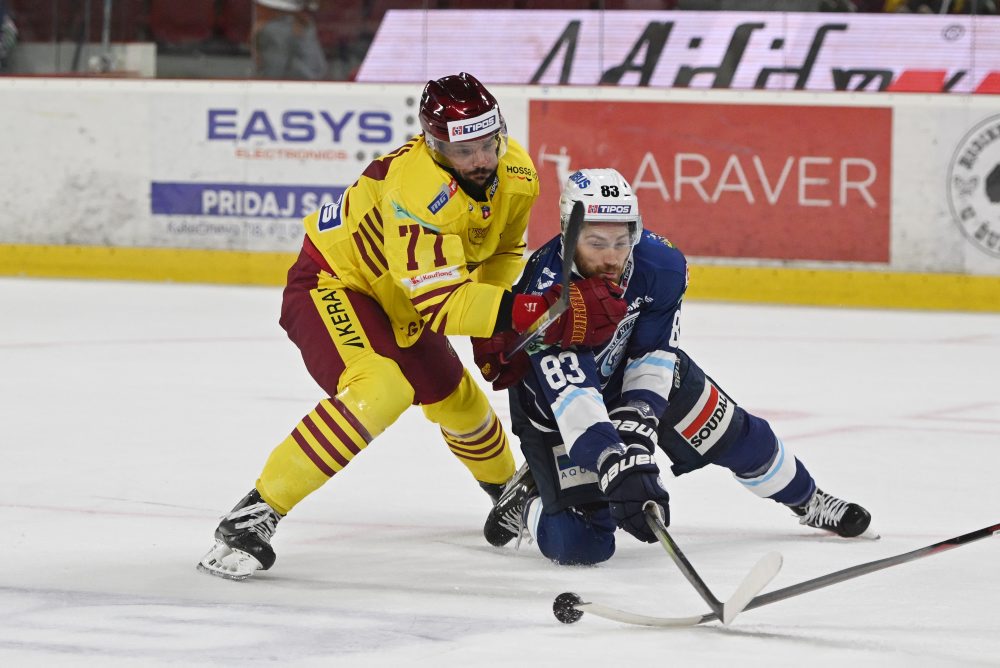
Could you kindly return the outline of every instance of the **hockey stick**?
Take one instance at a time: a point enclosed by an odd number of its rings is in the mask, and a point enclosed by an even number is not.
[[[516,354],[544,334],[548,327],[558,319],[569,307],[570,293],[570,280],[577,243],[583,226],[584,212],[583,202],[578,200],[574,204],[563,237],[562,250],[563,254],[562,263],[562,289],[558,299],[533,323],[518,337],[513,346],[508,352],[500,354],[501,363],[505,364]]]
[[[807,593],[874,572],[960,547],[987,537],[1000,533],[1000,523],[986,527],[901,554],[861,564],[798,583],[755,597],[746,604],[743,610],[749,610]],[[694,626],[721,618],[713,611],[699,616],[669,618],[648,616],[625,612],[597,604],[582,601],[574,594],[562,594],[553,606],[557,617],[565,623],[576,622],[582,615],[584,610],[608,619],[625,623],[659,627],[673,627]]]
[[[813,591],[867,574],[950,550],[987,537],[1000,532],[1000,522],[971,532],[943,540],[936,543],[901,554],[860,564],[795,584],[755,597],[744,608],[749,610]]]
[[[643,507],[646,522],[668,554],[704,601],[708,604],[715,616],[728,625],[748,604],[778,573],[782,564],[782,556],[776,552],[768,553],[758,561],[727,601],[723,603],[713,594],[670,535],[664,524],[661,508],[650,500]]]
[[[700,577],[665,528],[659,506],[649,500],[643,508],[647,523],[671,558],[713,612],[707,615],[672,618],[653,617],[629,612],[592,602],[583,602],[578,595],[568,592],[558,595],[553,604],[553,612],[559,621],[569,624],[579,620],[585,610],[597,616],[629,624],[659,627],[673,627],[694,626],[709,620],[720,619],[728,625],[744,608],[778,573],[782,564],[782,556],[776,552],[769,553],[760,559],[744,578],[726,603],[719,601]]]

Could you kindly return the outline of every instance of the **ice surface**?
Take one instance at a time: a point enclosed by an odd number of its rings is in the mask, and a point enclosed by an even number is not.
[[[269,451],[321,397],[277,323],[280,289],[3,279],[0,290],[0,665],[116,666],[277,664],[356,666],[788,666],[1000,666],[1000,541],[990,539],[749,612],[730,625],[671,630],[629,627],[588,616],[572,627],[555,622],[550,603],[562,591],[634,612],[667,617],[705,612],[705,606],[660,548],[620,535],[618,555],[601,567],[556,567],[526,544],[518,551],[490,548],[480,535],[489,500],[442,444],[434,426],[413,408],[330,483],[300,504],[277,528],[275,568],[238,584],[197,573],[193,565],[211,545],[216,520],[251,488]],[[685,305],[682,345],[735,399],[767,419],[826,490],[869,507],[884,538],[876,542],[850,542],[801,527],[785,508],[749,495],[722,470],[710,469],[667,481],[672,495],[672,533],[716,595],[725,599],[758,557],[774,549],[784,554],[784,568],[768,590],[849,566],[910,550],[1000,521],[1000,315],[725,305],[694,302]],[[494,404],[506,420],[506,399],[496,394]],[[466,340],[456,339],[460,356],[471,358]]]

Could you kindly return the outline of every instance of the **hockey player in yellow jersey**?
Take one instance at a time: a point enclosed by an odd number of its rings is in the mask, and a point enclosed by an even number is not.
[[[497,100],[476,78],[463,72],[426,83],[418,112],[423,133],[371,163],[339,200],[306,217],[302,252],[289,271],[279,322],[300,350],[307,369],[326,395],[271,453],[253,489],[221,521],[215,532],[216,543],[198,564],[199,571],[238,580],[271,567],[276,557],[270,542],[279,519],[343,468],[411,405],[419,405],[428,419],[439,425],[444,441],[494,501],[515,470],[505,431],[483,393],[450,346],[446,335],[468,335],[476,346],[495,340],[497,332],[524,331],[559,295],[559,285],[543,296],[512,295],[511,286],[523,267],[524,233],[540,186],[531,159],[517,142],[509,138]],[[544,335],[590,344],[609,338],[625,310],[617,287],[598,278],[573,284],[572,306]]]

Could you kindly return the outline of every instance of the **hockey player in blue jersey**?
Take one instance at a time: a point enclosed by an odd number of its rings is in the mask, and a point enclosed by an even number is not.
[[[642,506],[650,500],[660,505],[669,525],[669,498],[653,454],[658,446],[668,455],[676,476],[711,464],[726,467],[747,490],[790,507],[801,523],[846,537],[869,536],[870,514],[864,508],[821,491],[802,462],[789,453],[766,421],[744,410],[678,346],[681,305],[687,285],[687,265],[683,254],[662,236],[643,230],[637,199],[627,181],[614,169],[583,169],[569,177],[559,203],[564,231],[575,201],[583,201],[586,213],[574,259],[574,273],[584,278],[598,276],[621,285],[628,309],[610,341],[599,348],[534,345],[509,360],[500,356],[511,344],[512,334],[472,340],[476,362],[496,390],[510,387],[512,426],[527,461],[506,486],[484,525],[485,538],[500,547],[527,530],[544,556],[563,564],[597,564],[614,554],[616,526],[647,543],[657,540],[644,521]],[[538,296],[562,279],[562,236],[558,236],[531,256],[515,291]]]

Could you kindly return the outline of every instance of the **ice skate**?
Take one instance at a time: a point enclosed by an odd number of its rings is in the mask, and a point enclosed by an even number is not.
[[[524,527],[523,514],[527,501],[537,495],[537,489],[527,464],[525,462],[518,470],[504,488],[496,504],[489,514],[484,525],[483,532],[486,539],[490,544],[496,547],[501,547],[520,535]]]
[[[828,531],[846,538],[862,537],[872,539],[879,539],[879,534],[870,528],[871,514],[860,505],[848,502],[826,493],[817,488],[811,498],[802,506],[789,506],[799,517],[800,524]]]
[[[275,531],[277,522],[283,517],[264,501],[255,488],[228,514],[223,517],[215,532],[216,543],[197,565],[198,570],[216,576],[234,580],[244,580],[258,570],[268,570],[277,558],[269,542]]]
[[[490,483],[479,481],[479,485],[489,496],[493,505],[496,505],[505,487],[505,483]]]

